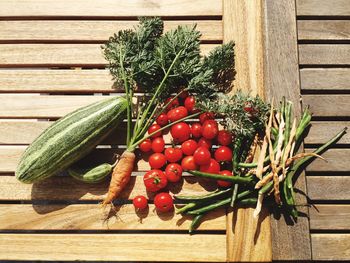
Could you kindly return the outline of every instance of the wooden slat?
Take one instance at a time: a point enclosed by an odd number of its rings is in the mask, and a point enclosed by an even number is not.
[[[313,230],[350,230],[350,205],[331,205],[321,204],[319,205],[315,205],[311,206],[310,211],[310,228]]]
[[[297,15],[300,16],[349,16],[350,14],[350,2],[347,0],[331,0],[333,1],[325,0],[296,0],[297,11]]]
[[[111,35],[118,31],[132,28],[138,24],[138,21],[54,21],[42,21],[0,21],[0,41],[46,41],[107,41]],[[222,40],[222,20],[200,20],[188,21],[179,20],[177,21],[164,21],[164,30],[167,31],[174,29],[179,25],[190,26],[197,24],[197,28],[202,34],[201,40]]]
[[[215,234],[211,235],[165,234],[113,234],[109,233],[107,234],[0,234],[0,259],[3,260],[70,260],[119,261],[164,261],[165,259],[171,261],[201,261],[210,262],[225,261],[226,254],[225,235],[221,235]]]
[[[340,117],[344,116],[345,117],[350,115],[350,106],[349,108],[350,100],[350,95],[302,95],[303,105],[310,105],[310,109],[314,116],[323,117],[334,117],[332,116]]]
[[[305,68],[300,70],[301,86],[302,90],[350,90],[350,68]]]
[[[18,205],[0,204],[0,226],[1,230],[155,230],[187,230],[191,222],[191,217],[187,216],[175,215],[173,211],[161,214],[157,213],[153,204],[150,204],[148,210],[136,212],[132,204],[115,207],[117,216],[110,217],[107,221],[105,213],[99,204],[82,205],[78,204],[72,205]],[[226,230],[225,210],[221,209],[207,215],[198,229],[203,230]]]
[[[104,58],[100,44],[15,44],[0,44],[0,66],[4,67],[23,66],[81,66],[85,65],[90,66],[103,66],[107,64],[107,62]],[[201,44],[201,51],[203,55],[207,54],[210,50],[219,45],[215,44]]]
[[[302,65],[345,65],[350,64],[350,45],[342,44],[333,45],[327,44],[299,44],[299,63]]]
[[[64,0],[53,2],[49,0],[3,0],[1,4],[0,17],[104,17],[126,17],[149,16],[218,16],[222,15],[222,5],[220,0],[195,0],[191,1],[177,0],[159,0],[155,2],[146,0],[131,0],[125,1],[103,0],[98,1],[90,0],[78,0],[73,2],[69,0]]]
[[[350,161],[350,150],[349,148],[345,148],[343,149],[330,149],[322,155],[327,161],[327,162],[320,159],[317,159],[310,164],[307,168],[307,171],[330,171],[328,172],[334,171],[341,172],[350,171],[349,163]],[[306,149],[306,153],[307,152],[314,150],[315,149]]]
[[[318,121],[314,121],[312,122],[311,123],[311,128],[307,136],[304,140],[306,144],[322,144],[326,142],[340,131],[345,127],[350,127],[350,121],[330,121],[324,122]],[[350,144],[350,134],[347,133],[336,143],[341,144]]]
[[[313,260],[343,260],[348,261],[350,257],[350,234],[311,234],[313,256]]]
[[[301,40],[350,40],[350,21],[342,20],[300,20],[297,22],[298,28],[298,39]]]
[[[350,181],[350,176],[338,176],[333,175],[329,176],[307,176],[308,190],[308,195],[311,200],[350,200],[350,187],[349,189]]]

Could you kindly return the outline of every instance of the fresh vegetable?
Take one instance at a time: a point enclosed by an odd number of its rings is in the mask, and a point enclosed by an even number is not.
[[[164,153],[168,162],[173,163],[180,161],[182,158],[183,154],[181,149],[177,147],[168,147],[170,148],[166,148]]]
[[[210,150],[212,146],[212,141],[203,137],[199,139],[198,143],[198,147],[205,147]]]
[[[165,170],[166,178],[167,176],[168,181],[175,183],[179,181],[181,181],[180,180],[182,176],[183,169],[182,169],[181,165],[180,165],[176,163],[172,163],[168,164]]]
[[[152,150],[152,143],[151,139],[147,139],[145,140],[139,144],[139,149],[143,152],[148,152]]]
[[[169,104],[168,105],[166,108],[167,112],[168,111],[179,106],[180,104],[178,98],[170,97],[169,98],[165,100],[165,105]]]
[[[168,212],[172,210],[173,208],[173,200],[170,194],[168,193],[163,192],[157,194],[154,199],[154,203],[157,210],[157,211],[164,212]]]
[[[193,155],[197,148],[197,142],[191,139],[188,140],[182,143],[181,147],[182,151],[185,155]]]
[[[211,158],[209,162],[210,163],[205,164],[200,166],[200,170],[201,172],[212,173],[219,173],[220,169],[220,165],[216,160]],[[193,168],[192,170],[194,170]]]
[[[165,187],[167,184],[167,179],[166,175],[160,170],[155,169],[151,170],[146,173],[145,174],[143,178],[144,184],[147,190],[148,191],[152,192],[156,192],[161,189]]]
[[[180,106],[170,110],[167,114],[168,119],[170,122],[174,122],[181,119],[186,118],[184,117],[188,116],[188,111],[184,106]]]
[[[160,153],[164,151],[165,146],[165,142],[163,138],[162,137],[158,137],[154,139],[153,138],[152,144],[151,142],[153,152],[158,153]]]
[[[200,166],[209,164],[211,160],[211,156],[210,152],[207,147],[201,146],[197,148],[193,155],[195,163]]]
[[[191,113],[194,112],[195,108],[195,100],[194,96],[189,96],[185,99],[184,104],[185,108]]]
[[[148,201],[146,197],[142,195],[138,195],[133,198],[133,204],[135,208],[135,209],[139,210],[143,210],[147,208],[148,206]]]
[[[215,155],[215,160],[219,162],[227,162],[232,160],[232,155],[233,157],[232,151],[229,147],[225,146],[220,146],[219,148],[215,150],[214,157]]]
[[[168,124],[169,121],[168,118],[167,114],[163,113],[162,113],[157,117],[156,122],[156,123],[162,127]]]
[[[182,166],[183,170],[196,170],[198,169],[198,165],[195,163],[194,158],[193,156],[187,156],[183,158],[181,164],[181,168]]]
[[[179,142],[183,142],[189,139],[190,137],[191,132],[190,128],[188,124],[184,122],[180,122],[172,126],[170,132],[175,141]]]
[[[215,116],[213,112],[206,112],[202,113],[199,117],[200,121],[201,124],[205,124],[203,123],[208,120],[212,120],[215,119]]]
[[[227,131],[223,130],[220,130],[218,133],[217,140],[220,145],[226,146],[232,143],[233,137],[232,139],[232,134]]]
[[[219,131],[217,122],[214,120],[206,120],[203,125],[202,128],[202,136],[205,138],[210,140],[215,138],[218,134]]]
[[[87,183],[97,183],[101,181],[107,177],[112,171],[117,162],[116,163],[112,165],[107,163],[104,163],[97,166],[87,167],[82,167],[77,164],[72,165],[72,166],[67,169],[67,173],[74,178],[80,181]]]
[[[149,135],[152,134],[151,138],[154,138],[162,136],[162,132],[158,130],[162,129],[160,128],[162,127],[158,124],[155,124],[151,125],[148,129],[148,133]]]
[[[202,125],[199,123],[193,123],[190,128],[190,131],[193,137],[196,138],[200,138],[202,135]]]
[[[217,180],[218,187],[219,186],[225,188],[229,187],[231,186],[231,182],[221,180]],[[228,170],[222,170],[224,171],[220,171],[219,174],[222,175],[229,176],[233,176],[232,172]]]
[[[153,153],[149,158],[149,163],[152,169],[159,169],[163,167],[165,165],[167,160],[164,154],[160,153]]]

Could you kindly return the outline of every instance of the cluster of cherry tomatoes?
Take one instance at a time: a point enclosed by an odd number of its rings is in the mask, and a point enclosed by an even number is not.
[[[195,105],[195,98],[186,94],[182,94],[180,100],[176,98],[168,106],[166,112],[161,113],[157,119],[155,124],[151,125],[148,130],[149,134],[156,132],[151,138],[144,141],[138,146],[142,152],[151,153],[148,160],[151,170],[146,173],[143,178],[147,192],[157,192],[166,187],[168,183],[175,183],[180,181],[184,170],[199,170],[203,172],[214,173],[228,176],[232,176],[232,172],[226,169],[220,169],[232,161],[232,151],[229,146],[232,142],[232,135],[228,132],[220,129],[213,113],[208,112],[202,113],[199,117],[199,122],[189,124],[185,122],[180,122],[171,126],[170,133],[174,144],[170,147],[165,148],[165,142],[161,131],[157,132],[160,128],[196,112]],[[166,212],[173,209],[173,199],[168,193],[162,192],[155,195],[154,202],[157,210],[161,212]],[[142,196],[138,196],[133,200],[134,206],[138,209],[143,209],[147,207],[147,199]],[[217,183],[219,187],[229,187],[231,183],[219,180]],[[214,143],[220,146],[213,151],[212,147]],[[169,98],[165,103],[169,102],[173,98]]]

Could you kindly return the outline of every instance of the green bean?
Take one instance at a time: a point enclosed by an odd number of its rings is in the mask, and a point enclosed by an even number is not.
[[[184,213],[193,208],[197,206],[197,203],[189,203],[187,204],[182,207],[178,209],[176,209],[175,214],[179,214]]]
[[[191,171],[187,171],[191,174],[197,176],[209,178],[217,180],[222,180],[231,182],[236,183],[246,184],[253,183],[254,181],[254,177],[252,176],[247,177],[231,176],[227,176],[216,174],[208,173],[192,170]]]
[[[200,196],[174,196],[175,199],[183,201],[204,201],[220,197],[232,191],[229,187],[228,189],[222,190],[217,190],[208,194]]]
[[[189,228],[189,233],[191,234],[193,231],[194,230],[200,225],[201,221],[201,220],[204,216],[204,214],[200,214],[196,215],[193,219],[191,224]]]

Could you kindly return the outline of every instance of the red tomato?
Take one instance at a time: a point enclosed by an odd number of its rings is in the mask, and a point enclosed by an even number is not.
[[[207,139],[214,139],[218,134],[218,125],[216,121],[214,120],[206,120],[202,127],[202,136]]]
[[[135,209],[140,210],[144,210],[148,205],[148,201],[146,197],[142,195],[139,195],[133,198],[133,204],[135,208]]]
[[[221,146],[215,151],[214,155],[216,160],[219,162],[231,161],[232,159],[232,151],[229,147],[225,146]]]
[[[164,153],[166,157],[167,161],[172,163],[177,162],[182,159],[183,154],[181,149],[177,147],[173,148],[171,147],[165,149]]]
[[[232,144],[232,134],[225,130],[220,130],[218,133],[217,139],[219,144],[225,146],[230,144],[231,142]]]
[[[198,147],[196,151],[195,151],[193,156],[194,158],[195,163],[198,165],[205,165],[209,163],[211,159],[211,155],[209,150],[206,147],[202,146],[200,147]]]
[[[168,124],[168,119],[167,114],[163,113],[162,113],[157,117],[156,122],[157,124],[161,126],[166,126],[164,125]]]
[[[170,110],[167,114],[167,116],[170,122],[174,122],[183,118],[187,116],[188,114],[188,113],[187,109],[183,106],[180,106]]]
[[[220,169],[220,164],[214,159],[210,159],[210,162],[208,164],[200,166],[200,170],[201,172],[212,173],[216,174],[219,173]]]
[[[149,171],[144,175],[143,179],[146,190],[151,192],[155,192],[163,188],[167,185],[167,179],[166,175],[160,170],[154,169]]]
[[[154,203],[157,210],[161,212],[167,212],[172,210],[173,208],[173,200],[170,194],[168,193],[159,193],[155,196],[154,201]]]
[[[157,124],[155,124],[151,125],[148,129],[148,134],[152,134],[152,133],[157,131],[157,130],[161,129],[161,126]],[[162,132],[160,131],[156,133],[151,137],[153,138],[160,137],[162,134]]]
[[[198,147],[203,147],[201,146],[208,148],[206,149],[210,149],[212,147],[212,143],[211,140],[207,139],[203,137],[199,139],[198,143]]]
[[[153,152],[158,153],[160,153],[164,151],[165,143],[164,139],[162,137],[159,137],[155,138],[152,142],[152,148]]]
[[[198,146],[197,147],[197,142],[191,139],[189,139],[182,143],[181,147],[182,151],[185,155],[193,155],[193,154],[196,150]]]
[[[185,99],[189,96],[189,95],[188,91],[182,91],[180,95],[179,96],[180,98]]]
[[[178,107],[180,104],[178,98],[174,99],[166,108],[167,112],[168,111],[173,108]],[[169,98],[165,100],[165,105],[169,103],[171,99],[172,101],[173,97],[169,97]]]
[[[192,96],[190,96],[186,98],[184,102],[184,104],[185,108],[189,111],[187,112],[193,112],[195,109],[195,98]]]
[[[221,180],[217,180],[217,182],[218,186],[226,188],[227,187],[231,186],[232,183],[227,181]],[[232,172],[228,170],[222,170],[224,171],[220,171],[219,174],[222,175],[229,176],[233,176]]]
[[[191,134],[189,125],[187,123],[181,122],[180,123],[174,124],[171,128],[170,132],[175,141],[182,142],[190,138],[190,134]]]
[[[139,144],[139,149],[143,152],[149,152],[152,148],[152,143],[150,139],[147,139],[145,140]]]
[[[166,164],[166,158],[164,154],[160,153],[153,153],[149,158],[149,163],[152,169],[158,169],[162,167]]]
[[[198,167],[194,160],[194,157],[192,156],[187,156],[182,159],[181,165],[184,171],[185,170],[198,170]]]
[[[183,170],[181,166],[182,165],[180,165],[176,163],[172,163],[168,164],[165,170],[165,174],[168,180],[168,181],[173,182],[178,182],[181,178]]]
[[[199,120],[200,118],[200,123],[203,124],[205,124],[203,123],[207,120],[210,120],[215,118],[214,113],[210,112],[206,112],[201,114],[200,113]]]
[[[191,126],[191,132],[193,137],[196,138],[200,138],[202,135],[202,125],[199,123],[193,123]]]

